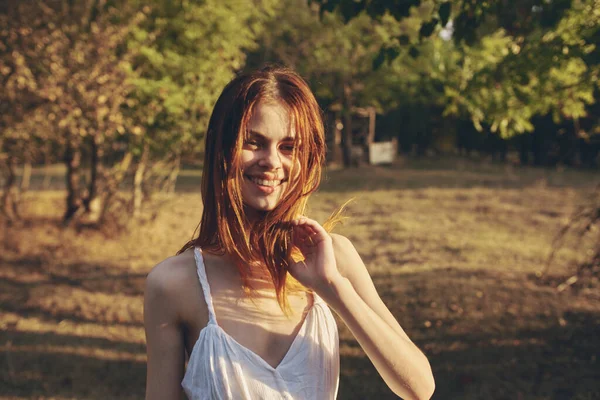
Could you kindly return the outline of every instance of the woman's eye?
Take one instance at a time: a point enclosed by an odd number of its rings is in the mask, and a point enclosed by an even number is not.
[[[282,145],[281,147],[282,151],[289,152],[293,152],[295,147],[293,144],[288,144],[290,145]]]
[[[245,141],[244,145],[250,148],[252,148],[254,149],[259,147],[259,143],[255,140],[248,140],[246,141]]]

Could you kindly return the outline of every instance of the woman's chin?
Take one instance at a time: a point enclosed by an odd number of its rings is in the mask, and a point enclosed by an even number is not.
[[[250,217],[255,216],[262,216],[270,211],[274,210],[278,204],[276,202],[270,203],[272,202],[249,202],[244,204],[245,210],[246,215]]]
[[[277,188],[275,192],[271,194],[263,196],[256,196],[249,193],[246,197],[243,191],[242,195],[247,198],[243,201],[247,212],[254,212],[265,213],[271,211],[275,209],[279,203],[281,190],[282,188]]]

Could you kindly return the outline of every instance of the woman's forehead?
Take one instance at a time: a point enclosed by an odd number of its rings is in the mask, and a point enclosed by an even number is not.
[[[277,102],[259,102],[254,108],[247,125],[247,132],[260,134],[261,136],[277,138],[295,137],[295,128],[293,122],[293,118],[290,113],[288,108]]]

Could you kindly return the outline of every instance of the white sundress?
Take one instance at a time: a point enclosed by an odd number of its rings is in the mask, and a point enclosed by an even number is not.
[[[313,292],[314,301],[287,353],[275,369],[255,353],[240,344],[218,325],[216,318],[202,254],[200,248],[195,248],[194,252],[197,268],[197,272],[208,308],[209,322],[201,331],[191,353],[182,384],[184,390],[190,400],[226,399],[237,400],[277,399],[294,400],[328,400],[336,398],[339,384],[339,343],[337,325],[327,304]]]

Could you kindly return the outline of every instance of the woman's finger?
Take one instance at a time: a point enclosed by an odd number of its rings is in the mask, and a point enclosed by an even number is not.
[[[301,251],[305,252],[310,246],[314,244],[314,240],[311,238],[312,232],[308,232],[304,227],[299,226],[294,229],[292,233],[292,238],[294,245],[298,247]]]
[[[325,238],[329,236],[328,232],[316,221],[306,217],[300,217],[297,221],[297,225],[304,227],[309,231],[310,231],[314,234],[318,235],[320,237]]]
[[[314,245],[319,241],[319,237],[317,232],[309,225],[301,223],[295,227],[294,232],[296,235],[297,240],[305,244],[310,245]]]
[[[302,225],[299,225],[294,227],[293,231],[292,231],[295,237],[296,238],[303,241],[305,239],[313,234],[313,232],[308,230],[306,226]]]

